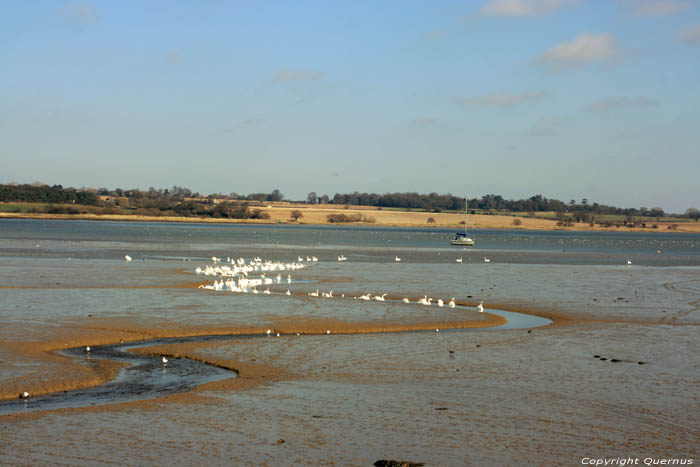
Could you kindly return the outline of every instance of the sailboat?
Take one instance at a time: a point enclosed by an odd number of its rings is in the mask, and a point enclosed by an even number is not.
[[[475,240],[469,235],[468,230],[468,202],[465,197],[465,228],[464,233],[458,231],[450,243],[451,245],[460,246],[474,246]]]

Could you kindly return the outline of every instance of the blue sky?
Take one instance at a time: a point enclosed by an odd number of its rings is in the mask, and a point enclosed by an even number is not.
[[[183,186],[205,194],[267,192],[277,188],[290,199],[304,199],[307,193],[418,191],[479,197],[490,192],[514,199],[538,194],[567,201],[572,198],[627,207],[660,207],[676,213],[700,204],[700,4],[697,0],[580,0],[372,1],[344,2],[312,1],[241,2],[229,1],[103,1],[81,2],[0,0],[0,183],[37,181],[79,187],[137,188]]]

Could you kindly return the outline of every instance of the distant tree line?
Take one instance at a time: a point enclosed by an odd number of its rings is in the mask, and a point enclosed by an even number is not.
[[[0,185],[0,201],[7,202],[48,203],[73,204],[90,205],[97,205],[99,200],[95,193],[73,188],[64,188],[60,185],[51,186],[36,184],[25,184],[23,185]]]
[[[65,188],[59,184],[51,186],[38,183],[30,184],[10,184],[0,185],[0,202],[29,203],[43,203],[53,205],[49,209],[56,213],[72,213],[78,209],[57,206],[67,204],[102,208],[102,213],[208,217],[237,219],[246,218],[265,218],[266,212],[251,208],[269,202],[284,201],[284,196],[277,188],[269,193],[254,193],[246,195],[216,193],[205,196],[186,188],[175,185],[171,188],[159,189],[151,187],[147,190],[118,188],[111,190],[106,188],[92,189]],[[608,214],[625,216],[631,223],[633,217],[661,217],[670,215],[660,208],[622,208],[591,202],[584,198],[579,203],[572,199],[568,203],[555,199],[550,199],[538,194],[526,199],[507,200],[500,195],[489,194],[467,200],[470,212],[524,212],[532,214],[539,212],[555,212],[560,220],[568,219],[583,222],[592,221],[596,215]],[[356,192],[350,193],[336,193],[332,198],[327,195],[318,196],[315,192],[310,192],[305,201],[310,204],[356,205],[436,212],[465,210],[465,198],[448,194],[405,192],[376,194]],[[676,217],[684,217],[698,221],[700,214],[697,208],[688,208],[684,214],[672,214]]]

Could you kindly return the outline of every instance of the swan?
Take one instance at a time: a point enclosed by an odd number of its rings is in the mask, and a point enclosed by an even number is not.
[[[457,263],[461,263],[463,262],[463,258],[461,257],[459,258],[457,258],[456,261]]]
[[[161,360],[164,365],[166,365],[168,363],[168,359],[164,356],[163,355]]]
[[[266,288],[264,292],[262,293],[268,295],[272,293],[270,292],[269,288]]]
[[[329,335],[327,334],[331,334],[331,331],[330,330],[326,330],[325,333],[325,334]]]
[[[330,292],[326,293],[324,293],[322,294],[324,298],[334,298],[333,295],[333,291],[331,290]]]
[[[631,260],[627,260],[627,265],[631,265],[632,264]]]
[[[308,295],[310,296],[317,297],[319,296],[319,292],[318,289],[314,292],[309,292]]]
[[[488,263],[492,261],[488,258],[486,257],[485,257],[484,258],[484,262]]]
[[[20,397],[26,401],[28,399],[29,395],[30,394],[26,391],[23,391],[20,395]]]
[[[484,312],[483,301],[483,299],[477,307],[476,306],[477,311],[482,312]]]
[[[432,298],[428,298],[427,295],[423,297],[425,298],[420,299],[419,302],[419,303],[427,306],[431,306]]]
[[[278,333],[280,332],[276,333],[276,337],[280,337],[280,333]]]
[[[128,255],[125,255],[124,257],[125,261],[130,262],[128,261],[132,261],[132,257]]]
[[[448,304],[449,307],[451,308],[455,308],[456,306],[455,302],[455,298],[453,297]]]
[[[406,304],[410,303],[410,300],[406,297],[402,299],[402,302]]]
[[[290,289],[289,291],[288,289],[285,293],[285,295],[289,295],[287,296],[291,295]]]
[[[444,305],[444,303],[442,299],[438,299],[437,302],[438,307],[443,307]]]
[[[318,258],[314,256],[313,255],[312,260],[313,262],[317,262],[318,260]]]
[[[91,350],[90,346],[86,346],[85,349],[85,351],[89,353]]]
[[[388,294],[384,293],[384,294],[380,296],[376,296],[373,298],[377,301],[385,301],[385,296]]]
[[[396,256],[395,257],[395,262],[400,262],[402,259],[400,257]]]
[[[364,300],[371,300],[371,294],[360,295],[359,299]]]

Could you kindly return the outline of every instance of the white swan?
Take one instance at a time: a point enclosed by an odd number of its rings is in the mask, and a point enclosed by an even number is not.
[[[458,259],[457,257],[456,262],[461,263],[463,262],[463,258],[461,257],[459,258]]]
[[[420,299],[419,302],[420,304],[428,306],[431,306],[432,298],[428,298],[427,295]]]
[[[287,290],[285,293],[285,295],[290,296],[291,294],[290,290]]]
[[[438,307],[443,307],[444,305],[444,303],[442,299],[438,299],[437,302]]]
[[[21,398],[22,398],[26,401],[28,399],[29,395],[30,394],[26,391],[24,391],[20,394]]]
[[[91,350],[90,346],[86,346],[85,349],[85,351],[89,353]]]
[[[450,308],[454,308],[456,307],[455,298],[453,297],[448,304],[448,305]]]
[[[318,289],[314,292],[309,292],[308,295],[310,296],[317,297],[319,296],[319,292]]]
[[[132,257],[128,255],[125,255],[124,257],[125,261],[130,262],[128,261],[132,261]]]
[[[627,265],[631,265],[632,264],[631,260],[627,260]]]
[[[400,262],[402,259],[400,257],[396,256],[395,257],[395,262]]]
[[[359,297],[358,298],[362,300],[371,300],[371,294],[364,294],[366,295],[362,295]]]
[[[488,258],[486,257],[485,257],[484,258],[484,262],[488,263],[492,261]]]
[[[384,293],[384,294],[380,296],[376,296],[373,298],[377,301],[385,301],[385,296],[388,294]]]
[[[484,312],[483,301],[483,299],[478,306],[476,308],[478,312]]]
[[[406,297],[402,299],[402,302],[406,304],[410,303],[410,300]]]
[[[168,363],[168,359],[164,356],[163,355],[161,360],[164,365],[166,365]]]

